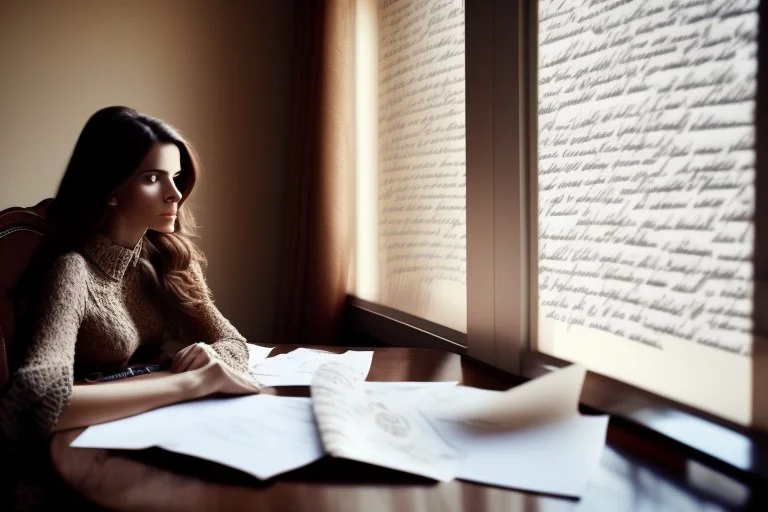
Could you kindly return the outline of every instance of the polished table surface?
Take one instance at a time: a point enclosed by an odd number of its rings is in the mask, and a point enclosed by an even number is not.
[[[680,453],[672,447],[647,440],[641,435],[611,421],[605,450],[584,496],[579,500],[487,486],[457,480],[442,483],[356,462],[326,458],[300,469],[263,481],[222,465],[157,449],[135,451],[71,448],[69,444],[83,429],[66,431],[53,436],[50,451],[55,468],[67,486],[90,503],[110,510],[172,511],[176,510],[365,511],[420,511],[425,510],[470,511],[683,511],[751,510],[760,507],[758,491]],[[375,351],[368,381],[459,381],[465,385],[491,389],[507,389],[517,383],[513,378],[482,364],[452,353],[431,349],[409,348],[371,348]],[[307,387],[277,388],[275,395],[308,395]],[[270,355],[291,351],[296,346],[277,346]],[[311,347],[341,352],[347,348],[331,347]]]

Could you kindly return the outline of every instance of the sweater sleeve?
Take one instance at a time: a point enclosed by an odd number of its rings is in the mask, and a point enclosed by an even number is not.
[[[57,260],[42,291],[31,336],[25,340],[29,345],[21,365],[12,376],[0,398],[0,434],[5,442],[15,444],[31,437],[47,437],[52,431],[71,396],[73,380],[75,348],[78,332],[84,315],[87,292],[87,269],[85,261],[75,253],[68,253]]]
[[[238,331],[221,313],[214,304],[211,299],[195,307],[194,316],[191,321],[193,342],[201,341],[209,344],[214,350],[219,358],[233,368],[242,372],[247,372],[248,366],[248,352],[245,338]],[[190,266],[195,277],[211,295],[202,270],[198,262],[193,262]]]

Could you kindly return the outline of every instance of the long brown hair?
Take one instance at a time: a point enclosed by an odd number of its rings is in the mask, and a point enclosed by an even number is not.
[[[184,204],[194,187],[200,171],[199,160],[192,146],[168,123],[124,106],[111,106],[99,110],[89,118],[79,136],[55,197],[47,212],[51,229],[41,249],[16,290],[37,293],[46,269],[62,254],[80,248],[103,229],[109,213],[108,199],[129,179],[156,143],[174,144],[179,150],[181,158],[181,172],[175,183],[183,197],[179,200],[174,232],[169,234],[148,230],[143,237],[142,250],[143,262],[142,269],[146,282],[153,284],[162,300],[172,310],[189,315],[193,306],[208,298],[207,286],[194,278],[190,265],[194,261],[204,267],[206,263],[204,255],[192,241],[196,227],[191,213]],[[24,306],[30,305],[28,300],[36,301],[36,297],[27,295]]]

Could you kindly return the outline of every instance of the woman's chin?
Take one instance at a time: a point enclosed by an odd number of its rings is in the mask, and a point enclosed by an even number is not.
[[[170,234],[175,232],[175,224],[170,225],[157,226],[152,230],[154,231],[165,234]]]

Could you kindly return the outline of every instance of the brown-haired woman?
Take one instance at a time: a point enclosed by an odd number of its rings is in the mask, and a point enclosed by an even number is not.
[[[237,394],[258,393],[259,387],[247,376],[247,348],[245,340],[214,306],[202,272],[206,260],[190,239],[195,225],[185,204],[198,176],[198,162],[192,147],[168,123],[120,106],[104,108],[90,117],[80,135],[49,212],[52,231],[23,281],[24,299],[24,318],[17,332],[24,351],[11,356],[16,370],[0,397],[0,434],[5,449],[30,445],[30,441],[47,439],[53,431],[96,424],[167,405],[216,393]],[[171,370],[144,378],[131,378],[103,384],[79,384],[93,371],[114,372],[132,363],[169,362]]]

